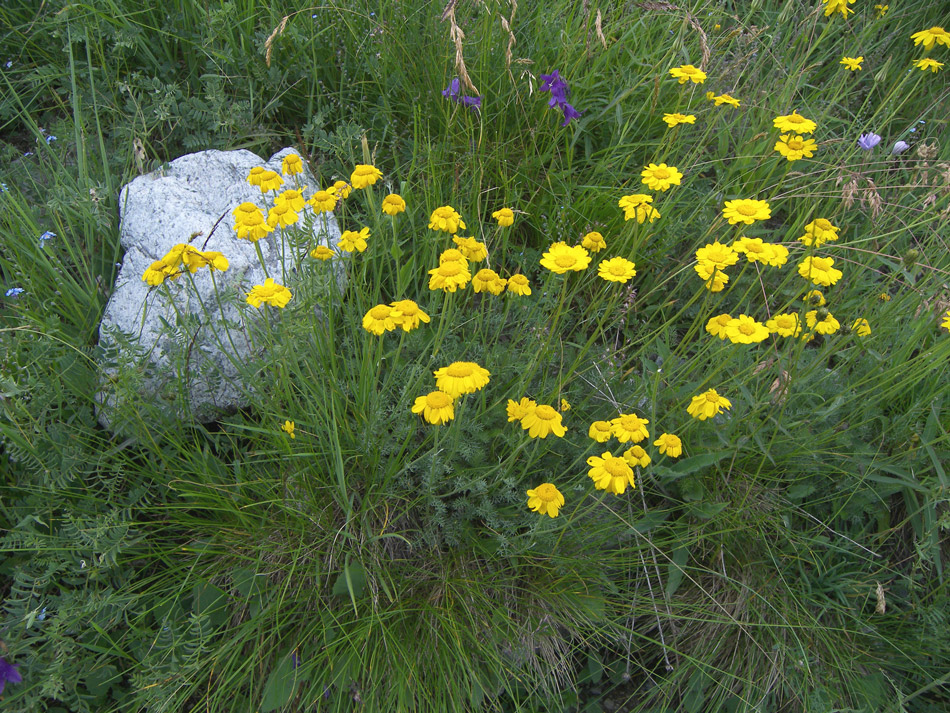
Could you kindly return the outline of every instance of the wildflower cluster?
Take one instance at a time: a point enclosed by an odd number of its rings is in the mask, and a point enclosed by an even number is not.
[[[560,76],[558,70],[554,70],[550,75],[539,75],[542,82],[538,91],[546,92],[550,92],[551,96],[547,106],[561,110],[564,120],[561,126],[566,126],[574,119],[580,118],[582,114],[575,109],[567,100],[567,96],[570,91],[567,83]]]

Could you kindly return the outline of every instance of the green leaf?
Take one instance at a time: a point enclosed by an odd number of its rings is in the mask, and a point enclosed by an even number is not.
[[[265,686],[260,706],[260,713],[268,713],[288,704],[293,695],[296,682],[296,672],[293,666],[292,653],[288,652],[280,660],[271,673]]]
[[[690,474],[714,465],[733,454],[733,450],[729,450],[703,454],[683,459],[669,467],[658,466],[655,471],[669,479],[677,479]]]
[[[684,545],[674,550],[670,561],[667,568],[668,572],[667,582],[665,590],[668,598],[674,595],[681,583],[685,573],[684,568],[688,559],[688,548]]]

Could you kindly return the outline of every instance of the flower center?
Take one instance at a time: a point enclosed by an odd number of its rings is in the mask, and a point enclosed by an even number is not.
[[[739,327],[739,331],[746,335],[752,335],[755,330],[754,324],[749,323],[744,321]]]
[[[560,267],[564,268],[568,268],[572,266],[576,263],[576,258],[571,255],[562,254],[555,258],[555,263]]]
[[[535,415],[540,419],[546,421],[554,420],[558,414],[550,405],[540,405],[535,410]]]
[[[460,264],[456,262],[450,261],[442,264],[440,267],[440,271],[443,276],[449,277],[458,275],[462,269]]]
[[[706,400],[711,403],[718,403],[718,394],[712,391],[705,393]]]
[[[660,179],[665,179],[669,178],[670,174],[669,170],[662,168],[658,168],[653,171],[654,177]]]
[[[455,362],[447,368],[446,373],[448,376],[456,378],[463,378],[471,376],[473,372],[471,365],[463,362]]]
[[[622,477],[628,475],[630,471],[629,465],[621,458],[611,458],[605,460],[603,468],[613,477]]]
[[[793,137],[788,140],[787,144],[789,148],[795,150],[799,150],[803,147],[804,143],[802,139],[797,137]]]
[[[391,315],[391,308],[387,306],[383,305],[378,305],[370,310],[370,317],[376,320],[384,320]]]
[[[616,276],[621,276],[625,274],[625,270],[624,265],[614,264],[609,267],[609,273]]]
[[[798,124],[803,122],[803,117],[796,114],[794,114],[787,117],[786,120],[790,123]]]
[[[439,409],[447,407],[452,404],[452,399],[446,394],[440,391],[435,391],[428,394],[426,399],[428,407]]]
[[[826,219],[819,219],[815,221],[815,227],[823,231],[828,231],[832,229],[832,224]]]
[[[535,495],[544,502],[553,502],[557,500],[558,491],[554,485],[546,482],[535,489]]]
[[[756,212],[756,208],[754,205],[747,203],[742,203],[737,206],[736,209],[737,212],[745,216],[753,216]]]

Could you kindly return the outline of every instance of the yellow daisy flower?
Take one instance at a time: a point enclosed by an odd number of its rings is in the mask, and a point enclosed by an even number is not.
[[[290,189],[286,189],[275,198],[275,205],[286,203],[297,213],[302,212],[307,202],[303,197],[302,190]]]
[[[346,199],[350,195],[351,187],[346,181],[341,180],[337,180],[330,190],[341,199]]]
[[[764,324],[772,334],[776,334],[782,337],[797,337],[801,332],[801,326],[799,317],[797,313],[781,313],[775,315]]]
[[[604,237],[600,232],[593,231],[586,234],[583,238],[581,242],[582,247],[594,253],[601,251],[607,247]]]
[[[402,328],[404,332],[408,332],[418,327],[420,322],[429,323],[431,319],[418,305],[415,301],[409,299],[405,299],[390,303],[393,310],[391,314],[391,318],[396,325]]]
[[[847,67],[851,71],[857,71],[862,69],[863,56],[853,57],[844,56],[839,63]]]
[[[494,295],[499,295],[504,291],[507,281],[503,279],[493,270],[485,268],[478,271],[472,278],[473,291],[477,293],[484,292],[488,292]]]
[[[560,507],[564,505],[565,501],[563,496],[552,483],[543,483],[536,488],[526,491],[528,498],[527,506],[534,512],[554,518],[558,516]]]
[[[276,203],[270,210],[268,215],[267,222],[271,227],[279,227],[283,228],[294,224],[299,221],[299,216],[293,209],[289,202]]]
[[[727,338],[733,343],[742,344],[749,344],[761,342],[768,338],[769,332],[766,326],[749,316],[741,313],[740,316],[731,320],[727,324],[725,329]]]
[[[727,339],[726,330],[726,325],[733,319],[727,312],[708,319],[705,329],[708,333],[723,340]]]
[[[332,258],[335,254],[333,250],[326,246],[320,245],[309,252],[311,257],[324,261]]]
[[[715,106],[729,105],[737,109],[740,105],[740,101],[729,94],[725,93],[720,95],[715,95],[711,92],[707,94],[707,98],[711,101],[713,101]]]
[[[270,191],[279,189],[283,184],[283,180],[280,175],[273,171],[265,170],[264,172],[259,174],[260,183],[258,184],[262,193],[266,193]]]
[[[814,284],[824,286],[829,286],[833,285],[842,277],[843,273],[833,267],[834,259],[829,257],[828,258],[808,256],[803,259],[799,266],[798,271],[800,275]]]
[[[454,418],[454,404],[451,396],[438,389],[416,398],[411,409],[413,413],[421,415],[424,420],[433,425],[443,425]]]
[[[928,50],[932,48],[935,44],[941,44],[950,47],[950,34],[943,27],[937,26],[932,27],[915,33],[910,37],[914,40],[914,45],[923,44],[924,48]]]
[[[502,208],[492,213],[492,216],[497,222],[500,227],[507,227],[512,225],[514,221],[514,214],[512,210],[506,207],[507,208]]]
[[[393,319],[393,309],[390,305],[380,304],[370,309],[364,316],[362,322],[363,328],[375,335],[381,335],[385,332],[395,330],[396,324]]]
[[[648,453],[639,445],[634,445],[622,454],[625,461],[632,467],[638,467],[646,468],[652,461],[652,460]]]
[[[847,18],[847,14],[854,11],[847,7],[850,4],[854,4],[855,0],[824,0],[826,6],[824,12],[826,17],[830,16],[836,12],[840,12],[844,18]]]
[[[351,175],[350,184],[356,189],[362,189],[374,184],[382,175],[381,171],[372,165],[360,164],[355,167]]]
[[[678,79],[679,84],[684,84],[688,81],[698,84],[702,84],[705,80],[707,76],[703,71],[692,65],[682,65],[682,66],[670,69],[669,72],[672,77]]]
[[[653,202],[653,197],[647,194],[632,194],[622,197],[618,202],[619,206],[624,209],[625,215],[625,220],[636,219],[639,224],[649,221],[651,223],[657,218],[661,217],[660,213],[649,204]]]
[[[489,383],[490,372],[486,369],[473,362],[454,362],[448,366],[440,368],[434,372],[437,388],[454,398],[477,391]]]
[[[619,495],[624,494],[627,484],[635,489],[634,473],[629,463],[622,457],[615,457],[609,452],[604,452],[600,457],[592,456],[587,459],[587,463],[591,468],[588,475],[594,482],[596,489],[603,490]]]
[[[356,251],[361,252],[366,251],[367,245],[366,239],[371,235],[368,227],[364,227],[359,231],[343,231],[338,246],[341,251],[348,252]]]
[[[651,189],[663,192],[669,189],[673,185],[680,185],[683,174],[675,168],[664,163],[659,164],[649,163],[641,173],[643,183]]]
[[[678,113],[665,113],[662,120],[671,128],[683,124],[694,124],[696,120],[696,115],[688,115],[676,112]]]
[[[549,247],[548,252],[543,253],[540,265],[558,274],[563,274],[569,271],[579,271],[587,268],[590,263],[591,259],[586,249],[581,246],[569,246],[562,242],[555,242]]]
[[[564,437],[567,428],[562,425],[562,416],[557,410],[548,405],[543,404],[537,406],[521,419],[522,428],[528,431],[528,435],[533,438],[545,438],[552,433],[558,437]]]
[[[465,259],[475,262],[478,262],[486,259],[488,255],[487,246],[473,237],[463,237],[453,236],[452,240],[458,247],[458,249]]]
[[[662,433],[659,437],[653,444],[658,448],[661,455],[666,455],[672,458],[676,458],[682,455],[682,443],[680,438],[674,434]]]
[[[838,232],[840,228],[835,226],[828,219],[820,218],[811,222],[804,227],[805,234],[798,239],[805,245],[808,246],[820,247],[825,242],[838,240]]]
[[[443,231],[454,235],[460,229],[466,229],[465,223],[461,220],[461,216],[450,206],[441,206],[433,211],[430,217],[430,221],[428,226],[430,229]]]
[[[442,263],[439,267],[428,271],[430,276],[428,285],[430,290],[434,290],[441,289],[447,292],[455,292],[458,287],[464,288],[471,279],[471,274],[468,269],[466,263],[455,261],[447,261]]]
[[[851,328],[853,332],[862,337],[869,336],[872,332],[868,321],[864,318],[857,318],[852,324]]]
[[[507,291],[519,296],[530,296],[531,290],[528,278],[521,274],[516,274],[509,277],[507,283]]]
[[[286,175],[295,175],[301,173],[303,170],[303,165],[300,156],[295,154],[290,154],[285,156],[282,162],[282,172]]]
[[[622,414],[610,421],[613,435],[622,443],[629,442],[638,443],[643,440],[649,438],[649,432],[646,426],[650,420],[636,416],[635,414]]]
[[[713,417],[723,412],[721,411],[731,409],[731,403],[727,398],[720,396],[715,389],[710,389],[699,395],[692,397],[691,403],[687,408],[688,413],[693,417],[699,420],[705,420]]]
[[[799,160],[804,157],[808,158],[812,157],[817,147],[816,142],[812,139],[805,139],[803,136],[795,134],[783,134],[775,145],[774,150],[779,153],[789,161],[794,161]]]
[[[265,303],[282,309],[288,304],[292,297],[292,293],[288,288],[275,282],[273,278],[268,277],[265,281],[264,285],[255,285],[247,295],[247,303],[256,308],[260,308],[261,304]]]
[[[783,132],[803,134],[809,134],[814,132],[817,127],[816,122],[807,119],[793,110],[792,114],[779,116],[773,120],[773,126]]]
[[[381,207],[383,212],[391,216],[394,216],[406,210],[406,203],[404,199],[397,194],[390,194],[383,199]]]
[[[506,410],[508,418],[508,422],[520,421],[529,413],[537,407],[537,403],[533,400],[527,397],[522,397],[518,403],[510,399],[508,400]]]
[[[724,205],[723,214],[730,224],[735,224],[742,223],[750,225],[759,220],[768,220],[771,216],[771,212],[767,201],[751,199],[739,199],[735,200],[725,201]]]
[[[291,439],[295,439],[295,425],[294,421],[289,420],[285,420],[284,424],[281,426],[281,430],[285,432],[289,435]]]
[[[820,290],[809,290],[803,297],[803,301],[808,305],[818,307],[826,305],[826,299]]]
[[[315,211],[320,212],[332,212],[335,208],[338,198],[335,192],[331,190],[319,190],[312,195],[308,202]]]
[[[931,58],[923,58],[913,61],[914,66],[924,71],[929,69],[934,73],[938,72],[945,64]]]
[[[807,311],[805,315],[807,327],[820,334],[831,334],[837,332],[840,327],[840,323],[827,309],[823,309]]]
[[[601,262],[598,267],[598,274],[603,280],[614,282],[625,283],[636,275],[635,263],[621,257],[616,257]]]

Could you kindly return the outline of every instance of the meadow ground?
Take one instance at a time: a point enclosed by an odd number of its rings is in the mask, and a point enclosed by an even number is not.
[[[328,2],[304,9],[281,2],[173,0],[150,8],[128,0],[9,2],[0,8],[0,546],[0,691],[4,713],[44,711],[685,711],[945,711],[950,709],[950,600],[947,589],[950,437],[950,147],[950,9],[943,3],[862,0],[717,2]],[[297,270],[284,284],[246,284],[218,296],[241,310],[259,355],[238,365],[248,405],[204,425],[172,417],[141,391],[142,365],[128,359],[111,381],[127,398],[121,437],[97,426],[93,399],[104,378],[97,328],[123,256],[118,237],[118,190],[130,180],[194,150],[247,148],[265,157],[291,145],[317,179],[296,198],[296,163],[262,179],[260,201],[224,218],[238,240],[288,244]],[[228,268],[227,256],[169,243],[144,275],[156,298],[183,304],[196,283]],[[330,209],[346,233],[334,252],[308,239],[315,212]],[[196,318],[183,316],[166,329],[185,348]],[[343,292],[320,290],[334,264],[347,271]],[[176,407],[197,375],[182,358]]]

